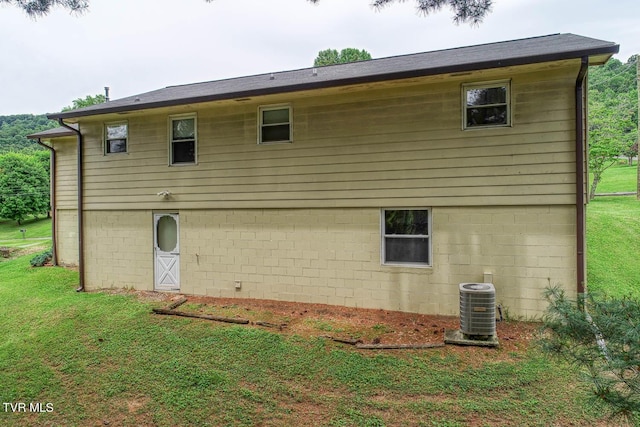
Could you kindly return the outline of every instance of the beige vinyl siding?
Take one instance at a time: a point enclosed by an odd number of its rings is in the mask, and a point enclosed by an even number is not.
[[[55,181],[56,201],[56,209],[77,209],[77,140],[74,136],[67,138],[55,138],[53,145],[56,152],[56,177]]]
[[[121,156],[103,156],[102,121],[81,123],[85,139],[85,205],[88,210],[160,209],[370,207],[391,206],[452,206],[541,204],[550,205],[575,203],[575,136],[574,85],[577,67],[573,64],[562,68],[533,73],[526,68],[509,70],[508,74],[493,73],[490,79],[511,78],[513,126],[462,131],[461,84],[488,80],[487,73],[396,87],[387,83],[378,88],[373,85],[366,91],[311,95],[307,94],[253,99],[244,103],[209,105],[205,108],[176,108],[171,114],[198,113],[198,165],[168,166],[167,114],[150,113],[129,116],[129,153]],[[258,106],[288,101],[293,107],[293,143],[284,145],[256,145]],[[164,189],[171,192],[170,200],[163,200],[156,194]]]
[[[56,197],[55,205],[56,215],[57,245],[57,254],[58,262],[63,265],[77,265],[78,259],[77,182],[77,137],[72,137],[53,138],[50,142],[56,153],[55,187]]]

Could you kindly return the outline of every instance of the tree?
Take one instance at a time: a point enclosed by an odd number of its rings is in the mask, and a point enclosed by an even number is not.
[[[590,193],[591,200],[595,196],[595,192],[605,170],[618,162],[618,158],[622,156],[630,157],[638,149],[633,146],[637,143],[638,134],[637,130],[638,116],[638,97],[636,81],[636,66],[637,56],[633,56],[625,63],[613,58],[603,66],[590,70],[589,79],[589,165],[593,177]]]
[[[636,425],[640,422],[640,319],[640,300],[628,298],[599,298],[590,294],[576,302],[567,298],[560,288],[550,288],[545,295],[549,304],[544,319],[544,338],[540,341],[544,351],[567,360],[581,370],[592,387],[594,403],[603,403],[615,416],[623,416]]]
[[[78,98],[72,101],[72,105],[63,108],[62,111],[68,111],[86,107],[89,106],[99,104],[106,102],[106,97],[102,94],[98,94],[94,96],[88,95],[84,98]]]
[[[368,60],[372,59],[370,53],[365,50],[361,50],[353,48],[345,48],[339,52],[334,49],[328,49],[320,51],[314,62],[314,66],[321,66],[338,64],[352,62]]]
[[[344,63],[361,61],[368,60],[372,59],[371,54],[363,49],[361,50],[353,48],[346,48],[341,50],[340,55],[340,60]]]
[[[633,165],[633,159],[637,157],[639,152],[638,149],[638,142],[633,143],[631,146],[624,149],[622,154],[627,157],[628,161],[628,165],[631,166]]]
[[[314,61],[314,66],[319,66],[337,64],[341,63],[340,56],[339,52],[335,49],[327,49],[319,52],[317,56]]]
[[[49,119],[44,115],[21,114],[21,115],[0,116],[0,154],[13,151],[37,151],[43,149],[39,146],[25,136],[38,132],[56,127],[57,123]]]
[[[39,17],[47,15],[53,7],[61,7],[67,9],[72,12],[81,13],[88,10],[89,0],[0,0],[0,4],[7,4],[16,6],[23,9],[30,17]]]
[[[607,108],[604,104],[595,101],[590,103],[589,110],[590,115],[589,130],[589,155],[588,160],[590,172],[593,174],[593,178],[590,190],[590,200],[594,199],[598,185],[602,178],[603,172],[618,162],[618,157],[624,152],[625,146],[623,139],[620,137],[622,132],[620,128],[621,123],[616,115],[616,110],[612,108]]]
[[[636,154],[638,158],[637,165],[637,178],[636,197],[640,202],[640,146],[640,112],[639,110],[637,116],[638,122],[637,137],[637,141],[635,145],[636,149]],[[636,80],[637,84],[636,86],[636,90],[638,97],[638,107],[640,110],[640,86],[640,67],[640,55],[635,55],[636,69]]]
[[[422,15],[426,16],[438,11],[448,5],[454,14],[453,19],[454,23],[458,24],[463,23],[469,23],[473,25],[478,25],[491,10],[492,6],[492,0],[415,0],[417,11]],[[371,3],[374,8],[379,9],[398,2],[403,2],[406,0],[375,0]],[[315,4],[321,0],[307,0]]]
[[[0,156],[0,217],[15,220],[19,224],[29,215],[36,215],[48,213],[50,208],[49,178],[41,162],[35,156],[19,153],[8,153]]]
[[[454,12],[453,21],[457,24],[464,23],[479,24],[483,19],[491,10],[492,4],[492,0],[415,0],[417,11],[425,16],[438,11],[447,6]],[[53,7],[61,7],[67,9],[72,12],[79,13],[85,12],[89,6],[89,0],[0,0],[0,4],[9,4],[21,8],[30,16],[35,18],[47,15]],[[374,8],[379,9],[397,2],[402,2],[406,0],[373,0],[371,4]],[[316,5],[321,0],[306,0]],[[204,0],[209,3],[215,0]]]
[[[37,162],[41,164],[45,172],[47,180],[47,188],[50,188],[51,168],[51,154],[49,150],[37,150],[39,151],[34,151],[31,155]],[[51,217],[51,211],[50,207],[46,210],[47,218]],[[50,199],[47,203],[50,205]],[[50,198],[50,193],[48,197]]]

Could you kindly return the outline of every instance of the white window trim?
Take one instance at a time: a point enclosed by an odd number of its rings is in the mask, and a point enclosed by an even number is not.
[[[197,113],[184,113],[186,114],[169,115],[167,124],[168,132],[168,162],[169,166],[176,167],[192,166],[198,164],[198,128]],[[192,117],[194,120],[194,161],[187,163],[173,163],[173,120],[191,119]]]
[[[293,142],[293,110],[291,104],[277,104],[273,105],[258,106],[258,130],[257,141],[258,145],[286,144]],[[289,127],[289,138],[286,140],[272,141],[262,142],[263,117],[263,111],[279,110],[284,109],[288,109],[289,115],[289,119],[288,123]],[[279,123],[273,125],[281,125],[286,123]]]
[[[490,129],[498,127],[512,127],[512,111],[511,88],[511,79],[506,80],[500,80],[463,84],[461,92],[462,118],[462,129],[467,130]],[[506,113],[507,123],[505,124],[486,125],[478,126],[467,126],[467,90],[501,87],[502,86],[506,87],[506,100],[505,104],[488,104],[480,106],[482,107],[488,107],[502,105],[506,105],[507,112]]]
[[[380,255],[381,265],[385,266],[398,267],[423,268],[433,268],[433,244],[432,213],[432,209],[425,207],[395,207],[393,208],[382,208],[380,211],[380,236],[381,234]],[[385,212],[395,210],[420,210],[428,212],[428,221],[429,235],[389,235],[385,234]],[[385,246],[387,237],[402,238],[428,238],[428,247],[429,261],[428,263],[396,262],[387,262],[385,258],[386,250]]]
[[[103,154],[106,156],[110,156],[115,155],[113,156],[121,155],[129,153],[129,130],[128,121],[124,120],[126,121],[105,122],[103,126]],[[127,129],[126,143],[125,146],[126,148],[124,152],[107,152],[108,145],[108,141],[107,137],[108,135],[107,131],[107,127],[112,126],[118,126],[121,125],[126,125]]]

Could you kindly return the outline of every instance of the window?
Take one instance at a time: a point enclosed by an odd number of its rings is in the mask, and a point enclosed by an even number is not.
[[[495,83],[463,85],[463,101],[465,105],[464,110],[463,127],[465,129],[501,126],[510,126],[510,86],[509,82],[493,82]]]
[[[197,122],[195,114],[186,116],[176,116],[170,117],[169,129],[170,135],[170,165],[192,164],[196,164],[197,142]]]
[[[291,106],[271,106],[269,107],[259,107],[259,131],[258,144],[292,142],[291,129]]]
[[[404,264],[424,266],[431,266],[430,214],[430,210],[426,209],[415,210],[409,209],[382,210],[382,248],[383,264]]]
[[[127,153],[128,126],[127,123],[121,123],[111,123],[105,125],[105,154],[120,153]]]

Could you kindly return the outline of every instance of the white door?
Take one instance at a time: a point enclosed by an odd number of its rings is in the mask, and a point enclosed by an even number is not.
[[[179,218],[178,214],[160,213],[154,215],[154,239],[155,289],[160,291],[175,290],[180,290],[180,285],[179,278],[180,274],[179,245]]]

